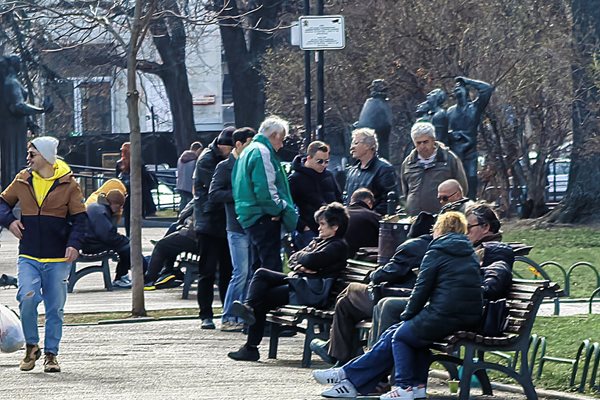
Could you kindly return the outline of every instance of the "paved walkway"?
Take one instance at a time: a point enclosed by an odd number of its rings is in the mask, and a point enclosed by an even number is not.
[[[43,374],[41,363],[29,374],[17,370],[22,353],[0,354],[0,399],[35,399],[47,397],[66,399],[319,399],[323,387],[313,382],[309,369],[300,368],[301,353],[303,337],[285,338],[280,341],[279,360],[265,359],[268,346],[267,338],[260,349],[264,359],[257,363],[234,362],[226,357],[227,352],[238,348],[246,338],[240,333],[200,330],[198,319],[185,319],[135,323],[65,326],[60,358],[63,370],[62,374]],[[74,293],[69,295],[65,313],[79,313],[113,311],[128,311],[132,308],[130,290],[104,291],[100,274],[92,274],[78,282]],[[194,294],[189,300],[181,300],[181,288],[145,293],[147,310],[197,307]],[[5,230],[1,237],[0,260],[0,273],[15,274],[17,241]],[[429,384],[430,399],[456,399],[448,392],[445,379],[431,378]],[[143,228],[143,254],[151,254],[150,239],[159,239],[165,228]],[[0,290],[0,303],[16,308],[15,289]],[[496,399],[523,399],[523,395],[502,390],[496,392]],[[562,398],[560,392],[540,395],[541,400]],[[315,361],[314,368],[325,368],[324,364]],[[476,396],[477,400],[490,398],[485,396]]]

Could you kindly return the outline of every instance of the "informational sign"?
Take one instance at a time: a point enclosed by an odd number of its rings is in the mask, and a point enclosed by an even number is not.
[[[300,48],[303,50],[328,50],[343,49],[345,46],[345,32],[344,17],[340,15],[328,15],[324,16],[303,16],[299,18],[300,34]]]

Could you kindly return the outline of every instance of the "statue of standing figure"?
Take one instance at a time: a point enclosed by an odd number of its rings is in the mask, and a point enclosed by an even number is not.
[[[386,83],[383,79],[374,79],[369,87],[370,91],[370,96],[365,102],[360,113],[358,121],[353,124],[354,129],[359,128],[370,128],[375,130],[379,146],[379,154],[384,158],[389,159],[389,138],[393,122],[393,116],[391,108],[388,102],[388,87]]]
[[[455,78],[456,83],[453,92],[457,104],[450,107],[446,112],[448,120],[448,139],[447,143],[452,151],[461,159],[467,177],[468,185],[468,197],[472,199],[476,199],[477,187],[477,139],[478,127],[481,121],[481,117],[492,95],[494,88],[491,84],[465,77],[460,76]],[[469,91],[472,87],[477,93],[477,98],[470,102]]]
[[[12,55],[0,57],[0,81],[2,88],[0,99],[0,168],[2,189],[6,188],[16,174],[26,163],[26,152],[27,130],[32,125],[31,116],[53,111],[53,104],[49,98],[45,99],[42,107],[37,106],[27,103],[27,92],[19,80],[18,75],[21,69],[21,61],[18,56]]]
[[[443,90],[438,88],[431,91],[426,95],[426,100],[423,102],[417,105],[416,114],[418,120],[429,122],[435,127],[436,140],[448,145],[448,140],[447,136],[448,130],[448,120],[446,110],[442,107],[447,98],[447,93]]]

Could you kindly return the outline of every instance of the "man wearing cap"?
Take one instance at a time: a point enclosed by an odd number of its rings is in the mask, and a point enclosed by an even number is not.
[[[86,232],[83,244],[82,251],[85,254],[94,254],[111,250],[116,252],[119,257],[119,261],[117,265],[115,279],[112,285],[122,288],[131,288],[131,281],[128,275],[130,268],[130,245],[128,237],[117,232],[117,221],[116,217],[120,215],[125,201],[125,197],[119,189],[113,189],[105,193],[99,194],[96,202],[87,206],[87,211],[89,222],[89,228]]]
[[[236,128],[227,126],[199,156],[194,174],[194,214],[195,224],[194,228],[198,237],[200,258],[199,263],[198,295],[199,315],[202,321],[200,329],[214,329],[212,305],[214,294],[213,288],[217,266],[219,266],[219,293],[221,301],[225,299],[227,288],[231,277],[232,267],[229,251],[226,232],[226,218],[224,204],[213,201],[208,196],[211,181],[218,163],[228,158],[233,146],[232,135]]]
[[[62,335],[63,310],[67,294],[67,283],[72,262],[78,257],[87,223],[83,195],[68,165],[57,157],[58,139],[51,137],[37,137],[28,144],[27,159],[27,168],[19,172],[13,181],[0,195],[0,223],[9,229],[12,234],[19,239],[18,276],[19,288],[17,294],[22,324],[26,342],[26,352],[19,368],[24,371],[31,371],[42,354],[39,343],[37,306],[43,301],[45,307],[44,372],[60,372],[57,356]],[[13,212],[13,207],[20,202],[21,216],[18,220]]]

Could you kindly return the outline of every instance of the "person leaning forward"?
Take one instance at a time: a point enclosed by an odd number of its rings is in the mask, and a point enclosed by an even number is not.
[[[26,344],[25,356],[20,364],[20,370],[31,371],[42,354],[39,343],[37,306],[43,301],[45,307],[44,372],[60,372],[57,356],[62,335],[63,311],[67,295],[67,283],[72,263],[78,256],[87,223],[83,194],[68,165],[57,157],[58,139],[51,137],[37,137],[30,142],[27,150],[27,168],[19,172],[13,181],[0,195],[0,223],[8,229],[19,240],[18,275],[18,287],[17,297]],[[13,208],[18,202],[21,207],[21,218],[17,219],[13,212]]]

